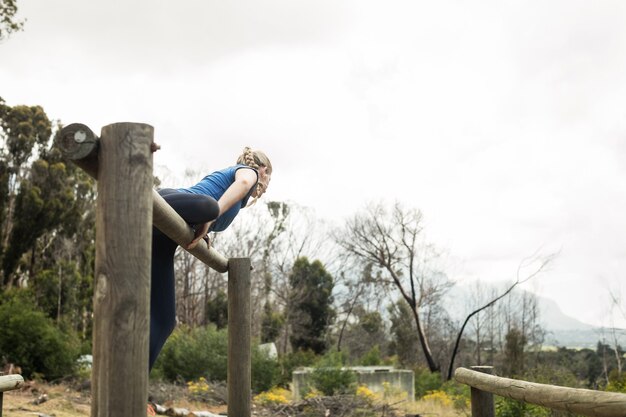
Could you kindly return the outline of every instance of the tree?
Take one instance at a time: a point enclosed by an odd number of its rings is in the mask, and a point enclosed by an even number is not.
[[[476,316],[481,312],[491,307],[499,301],[511,293],[516,287],[529,280],[541,272],[549,262],[553,259],[554,254],[543,258],[539,258],[533,256],[523,260],[518,269],[516,281],[509,285],[507,289],[470,313],[467,316],[457,335],[455,345],[451,357],[448,369],[447,380],[451,380],[456,355],[466,326],[472,317]],[[524,306],[522,312],[521,333],[525,341],[528,340],[527,333],[527,313],[529,313],[526,307],[530,301],[526,298],[523,300]],[[535,271],[525,277],[520,276],[521,270],[526,266],[535,264],[539,263]],[[536,301],[535,302],[532,321],[533,321],[532,329],[536,330],[534,325],[537,314]],[[477,343],[481,342],[478,338]]]
[[[411,313],[410,308],[404,300],[400,300],[388,306],[391,323],[390,331],[391,335],[390,353],[397,355],[399,363],[406,367],[412,368],[418,364],[418,357],[419,351],[414,348],[419,343],[415,329],[415,324]]]
[[[84,340],[90,340],[92,302],[93,262],[95,246],[95,182],[72,164],[67,164],[52,140],[53,126],[41,106],[8,106],[0,99],[0,264],[2,268],[2,286],[6,288],[15,285],[31,290],[39,307],[52,319],[64,322],[80,333]],[[55,133],[59,133],[61,127],[56,125]]]
[[[273,275],[271,271],[271,261],[272,255],[276,250],[276,243],[281,234],[286,231],[286,224],[290,211],[290,205],[284,202],[270,201],[266,205],[272,219],[272,226],[270,232],[267,236],[264,243],[262,261],[263,287],[265,302],[263,309],[261,332],[261,341],[264,343],[274,342],[279,337],[281,328],[284,323],[284,316],[274,309],[271,295],[273,288]]]
[[[440,371],[442,355],[450,355],[447,379],[451,378],[455,357],[458,351],[465,327],[471,318],[494,304],[509,293],[512,289],[539,273],[552,257],[551,255],[543,259],[532,257],[531,261],[540,260],[540,267],[523,280],[518,274],[518,280],[502,294],[492,299],[469,314],[456,337],[456,343],[451,352],[445,342],[433,349],[432,345],[437,341],[436,330],[451,331],[450,321],[442,305],[442,298],[453,284],[437,264],[440,256],[432,246],[425,243],[422,238],[422,216],[420,211],[415,209],[406,209],[397,203],[390,209],[379,203],[368,207],[362,212],[348,220],[347,224],[335,237],[336,242],[349,253],[366,263],[372,263],[382,274],[380,282],[384,285],[390,285],[396,289],[408,306],[414,321],[418,340],[424,357],[431,372]]]
[[[3,272],[6,285],[10,285],[13,281],[12,275],[19,261],[20,257],[31,249],[37,240],[45,233],[62,226],[71,216],[81,216],[73,210],[75,199],[73,184],[67,182],[67,166],[62,162],[52,160],[40,159],[33,163],[29,177],[21,182],[15,202],[15,215],[12,220],[13,226],[10,233],[9,243],[3,259]]]
[[[438,303],[443,295],[450,287],[451,283],[446,276],[433,265],[438,256],[433,247],[424,243],[421,238],[422,226],[421,227],[422,215],[419,210],[407,209],[396,203],[390,211],[381,203],[367,207],[365,211],[348,220],[346,227],[335,235],[335,241],[349,253],[367,263],[371,263],[384,273],[380,283],[394,286],[410,309],[410,313],[415,323],[418,340],[429,368],[433,372],[440,370],[440,363],[431,350],[429,336],[421,315],[428,306]]]
[[[18,10],[17,7],[16,0],[0,0],[0,41],[4,40],[12,33],[23,29],[24,22],[15,18],[15,16]]]
[[[277,311],[273,309],[271,302],[266,300],[263,313],[261,328],[261,343],[272,343],[276,341],[284,324],[284,316]]]
[[[523,354],[525,344],[526,346],[527,341],[522,331],[514,326],[507,334],[506,337],[505,352],[504,350],[505,357],[506,371],[508,376],[513,377],[521,375],[524,369],[524,358]]]
[[[609,295],[611,300],[610,309],[610,317],[611,323],[610,328],[612,341],[616,358],[617,367],[616,372],[618,378],[621,378],[622,374],[622,355],[618,352],[622,349],[619,345],[617,333],[617,329],[614,322],[614,315],[616,309],[621,314],[622,318],[626,319],[626,313],[623,308],[620,294],[609,289]]]
[[[368,263],[363,266],[355,264],[351,264],[351,259],[343,257],[341,264],[344,268],[339,274],[339,283],[344,290],[338,293],[335,299],[339,306],[340,310],[337,315],[342,318],[337,339],[337,351],[341,351],[345,332],[354,313],[358,311],[380,311],[382,303],[384,299],[376,290],[376,277],[372,276],[373,269],[372,264]]]
[[[212,323],[216,326],[218,330],[221,329],[226,328],[228,323],[228,307],[227,296],[224,291],[218,291],[214,298],[208,301],[206,307],[205,312],[207,321]]]
[[[357,305],[353,312],[354,320],[352,320],[345,331],[344,338],[344,344],[351,360],[355,362],[364,358],[365,355],[372,351],[373,348],[378,348],[379,356],[381,349],[387,350],[387,336],[385,332],[385,324],[381,315],[377,310],[368,310],[362,305]]]
[[[10,274],[17,258],[24,252],[20,253],[21,248],[14,249],[7,266],[6,253],[14,224],[14,212],[16,202],[19,198],[22,206],[34,203],[41,206],[46,203],[37,195],[38,191],[28,187],[22,191],[22,184],[28,171],[26,162],[34,156],[35,144],[41,149],[48,145],[52,131],[52,124],[43,110],[40,106],[8,106],[0,98],[0,157],[3,161],[0,165],[0,198],[0,208],[2,223],[0,227],[0,256],[3,256],[3,282],[5,286],[11,284]],[[29,235],[36,234],[36,230],[30,230]],[[62,168],[56,164],[53,169]],[[25,213],[20,213],[20,217],[24,217]],[[17,197],[19,191],[22,197]],[[54,190],[43,190],[52,192]]]
[[[304,350],[309,349],[320,355],[327,350],[327,343],[325,338],[327,329],[334,319],[334,312],[332,306],[333,299],[332,292],[334,285],[333,278],[326,270],[320,261],[316,260],[310,263],[306,257],[301,257],[295,261],[289,280],[292,298],[292,307],[289,313],[288,320],[292,330],[290,339],[293,350]]]

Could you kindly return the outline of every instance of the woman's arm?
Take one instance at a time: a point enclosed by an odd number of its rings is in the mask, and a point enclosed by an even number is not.
[[[250,168],[239,168],[235,174],[235,181],[228,188],[218,201],[219,211],[218,217],[230,209],[234,204],[243,199],[250,190],[257,182],[257,175],[256,171]],[[187,245],[187,249],[191,249],[195,247],[200,240],[207,234],[211,222],[209,222],[196,229],[196,233],[193,240]],[[208,239],[206,244],[209,245]]]
[[[235,180],[220,198],[218,201],[219,209],[219,215],[223,214],[231,208],[236,202],[241,201],[256,183],[257,181],[257,175],[256,171],[250,168],[239,168],[235,174]]]

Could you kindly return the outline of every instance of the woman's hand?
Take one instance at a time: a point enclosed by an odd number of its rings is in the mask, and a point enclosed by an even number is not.
[[[207,235],[209,228],[213,221],[200,225],[196,225],[195,233],[193,239],[186,247],[187,250],[190,250],[196,247],[196,246],[200,240],[206,237],[207,247],[210,247],[210,242]]]

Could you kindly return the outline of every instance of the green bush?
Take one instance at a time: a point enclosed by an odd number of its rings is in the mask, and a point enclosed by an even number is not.
[[[380,349],[378,345],[375,345],[359,359],[359,365],[364,366],[377,366],[382,364],[383,362],[381,355]]]
[[[182,326],[176,329],[166,343],[152,371],[152,378],[161,378],[171,381],[196,381],[202,377],[209,381],[226,381],[227,375],[228,347],[228,338],[227,329],[218,329],[213,325],[193,328]],[[278,363],[254,346],[252,350],[252,387],[255,392],[267,390],[277,383],[279,371]]]
[[[256,393],[267,391],[278,383],[280,374],[278,361],[269,357],[267,354],[259,350],[257,346],[254,346],[252,350],[252,362],[251,366],[252,390]]]
[[[546,408],[507,398],[495,396],[495,409],[497,417],[549,417],[553,415],[551,411]]]
[[[315,367],[311,375],[311,379],[313,387],[327,396],[350,393],[352,394],[356,392],[356,376],[353,372],[342,368],[346,358],[339,352],[332,352],[325,355],[318,363]]]
[[[441,389],[443,383],[440,372],[433,373],[427,368],[422,367],[414,368],[414,384],[416,400],[422,397],[431,391],[437,391]]]
[[[52,320],[46,317],[44,313],[38,310],[29,298],[21,294],[5,297],[0,307],[0,359],[20,366],[24,377],[29,378],[36,374],[48,380],[53,380],[63,377],[73,375],[76,369],[76,360],[79,354],[80,343],[76,335],[69,331],[65,332],[57,328]]]
[[[617,373],[617,370],[613,370],[609,376],[609,382],[606,387],[606,391],[615,392],[626,393],[626,372]]]
[[[227,374],[227,333],[225,329],[218,330],[212,325],[205,327],[191,328],[184,326],[177,327],[164,346],[154,366],[155,374],[161,375],[169,381],[175,381],[181,379],[185,381],[192,381],[203,377],[210,381],[225,381]]]
[[[280,370],[280,374],[278,382],[279,386],[287,387],[292,380],[292,372],[299,367],[310,367],[314,365],[318,358],[314,352],[310,350],[296,350],[298,351],[286,354],[279,359]]]

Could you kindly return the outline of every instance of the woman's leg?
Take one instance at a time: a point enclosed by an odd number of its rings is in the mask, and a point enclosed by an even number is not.
[[[151,274],[150,324],[149,369],[151,370],[159,353],[175,326],[176,322],[174,276],[174,253],[178,245],[157,229],[153,227]]]
[[[216,200],[209,196],[182,192],[171,189],[164,189],[158,192],[172,208],[173,207],[182,218],[189,224],[194,225],[208,222],[217,218],[219,214],[219,207]]]
[[[151,277],[151,302],[149,364],[151,370],[157,357],[165,342],[175,327],[176,316],[174,268],[174,254],[178,245],[153,226]],[[180,192],[172,189],[165,189],[158,192],[178,213],[187,223],[194,224],[205,223],[215,219],[219,213],[219,208],[215,199],[207,196]]]

